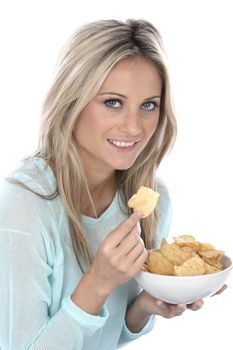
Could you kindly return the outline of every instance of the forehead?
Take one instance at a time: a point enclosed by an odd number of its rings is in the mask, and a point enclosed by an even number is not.
[[[161,91],[162,82],[154,64],[147,59],[143,58],[128,58],[121,61],[114,66],[106,78],[101,87],[100,92],[107,91],[112,91],[124,93],[128,90],[136,90],[143,93],[151,93],[151,92],[159,94]]]

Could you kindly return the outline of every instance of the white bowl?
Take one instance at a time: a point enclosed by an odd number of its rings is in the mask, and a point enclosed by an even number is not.
[[[140,286],[150,294],[158,299],[165,301],[169,303],[175,304],[183,302],[187,304],[191,303],[195,301],[212,295],[216,292],[223,286],[229,275],[233,266],[231,261],[228,256],[224,255],[221,261],[223,263],[224,269],[218,272],[210,274],[194,276],[171,276],[154,274],[149,272],[145,272],[141,271],[135,277],[136,281],[140,284]]]

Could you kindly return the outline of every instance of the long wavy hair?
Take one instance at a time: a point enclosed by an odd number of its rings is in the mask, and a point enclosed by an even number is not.
[[[118,189],[125,208],[128,200],[138,189],[141,185],[156,189],[156,180],[155,173],[161,161],[173,144],[176,134],[176,122],[171,99],[169,77],[161,35],[149,21],[129,19],[125,21],[115,20],[100,20],[84,25],[74,32],[65,45],[59,56],[55,77],[43,105],[39,147],[38,152],[52,169],[57,181],[57,192],[61,197],[67,214],[69,218],[70,228],[74,248],[78,262],[80,262],[80,255],[87,264],[91,264],[93,258],[90,252],[85,230],[80,222],[82,203],[88,201],[93,205],[81,160],[77,150],[77,146],[73,133],[76,120],[83,109],[98,92],[108,74],[117,62],[130,57],[140,57],[149,59],[156,68],[162,82],[162,90],[159,121],[156,130],[148,143],[133,165],[129,169],[118,171]],[[156,212],[141,221],[142,234],[147,250],[155,247],[155,235],[158,218]]]

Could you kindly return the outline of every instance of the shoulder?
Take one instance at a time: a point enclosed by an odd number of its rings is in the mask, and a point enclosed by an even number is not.
[[[9,174],[7,178],[9,182],[15,183],[17,182],[22,184],[29,189],[33,191],[42,195],[48,195],[56,190],[56,180],[54,175],[51,169],[47,164],[43,158],[35,156],[20,163],[16,169]]]
[[[39,195],[51,195],[56,189],[55,179],[50,168],[49,170],[44,161],[35,157],[20,164],[17,169],[12,172],[9,176],[1,181],[0,186],[0,227],[11,228],[16,228],[29,231],[46,224],[53,220],[53,222],[58,212],[54,210],[54,206],[58,204],[58,200],[45,200]]]
[[[0,183],[0,241],[7,239],[12,241],[12,246],[16,247],[20,244],[25,244],[25,247],[30,247],[36,251],[41,252],[41,255],[45,256],[49,262],[55,254],[59,254],[61,243],[60,233],[62,225],[65,221],[65,214],[63,206],[59,195],[53,200],[44,199],[41,195],[50,195],[56,188],[55,179],[51,171],[42,159],[32,159],[23,163],[14,171],[5,179]]]
[[[15,200],[19,199],[20,195],[23,195],[24,199],[29,198],[34,198],[42,196],[47,196],[53,194],[56,190],[56,180],[54,175],[51,169],[42,158],[35,157],[24,161],[19,164],[15,170],[14,170],[3,179],[0,184],[0,202],[3,197],[5,199],[3,200],[12,199],[13,196]]]

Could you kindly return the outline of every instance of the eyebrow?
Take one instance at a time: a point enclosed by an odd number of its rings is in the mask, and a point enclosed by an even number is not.
[[[116,95],[126,99],[128,98],[124,95],[119,93],[111,92],[105,92],[98,94],[101,95]],[[157,95],[153,96],[150,97],[144,99],[146,100],[150,100],[156,98],[161,98],[161,97],[160,95]]]

